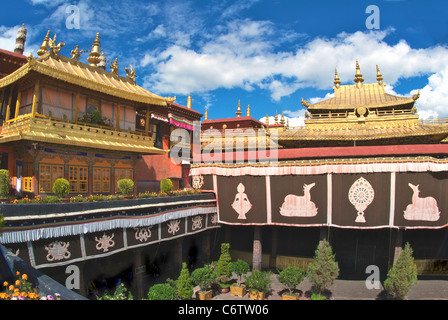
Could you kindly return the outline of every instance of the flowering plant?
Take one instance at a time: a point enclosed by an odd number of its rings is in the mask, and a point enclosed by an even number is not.
[[[3,283],[3,287],[4,291],[0,293],[0,300],[60,300],[60,294],[55,293],[53,297],[52,295],[41,296],[38,292],[36,288],[32,288],[31,284],[28,280],[27,274],[21,274],[18,270],[16,273],[17,279],[11,284],[6,281]]]
[[[81,122],[93,124],[106,126],[113,127],[113,124],[111,120],[107,118],[102,116],[101,111],[95,109],[84,114],[80,117],[78,119],[79,122]]]

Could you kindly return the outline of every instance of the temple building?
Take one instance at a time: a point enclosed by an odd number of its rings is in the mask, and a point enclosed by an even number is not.
[[[24,25],[19,30],[14,52],[0,50],[0,89],[2,124],[0,138],[1,168],[9,169],[15,192],[32,196],[52,194],[52,187],[55,180],[63,177],[70,181],[70,194],[112,194],[118,192],[117,181],[123,178],[134,179],[136,187],[134,192],[159,190],[159,181],[164,178],[171,178],[176,189],[190,186],[188,174],[189,161],[177,165],[170,160],[170,134],[173,129],[179,127],[192,131],[194,121],[199,121],[202,115],[191,108],[191,96],[186,107],[175,103],[175,98],[158,96],[136,84],[136,70],[131,66],[125,68],[126,76],[120,76],[117,58],[111,60],[110,69],[106,70],[106,58],[100,47],[100,34],[96,33],[90,53],[84,52],[75,46],[68,57],[60,53],[66,43],[56,41],[56,33],[52,38],[48,30],[35,58],[31,53],[26,58],[23,54],[26,37],[26,29]],[[81,61],[82,54],[88,54],[87,63]]]
[[[250,260],[255,268],[281,268],[290,264],[306,266],[313,256],[318,242],[324,238],[330,241],[343,275],[365,277],[366,266],[377,265],[383,278],[406,242],[411,243],[420,275],[442,275],[448,273],[448,222],[448,204],[445,194],[448,187],[448,123],[444,120],[419,120],[416,104],[419,94],[409,97],[394,96],[386,92],[381,72],[377,65],[377,82],[365,84],[359,65],[356,61],[354,84],[342,85],[336,69],[332,97],[313,104],[302,99],[302,106],[306,108],[305,127],[294,128],[277,121],[272,125],[266,122],[260,130],[272,133],[276,129],[278,148],[275,159],[257,155],[251,157],[246,147],[243,162],[225,161],[236,158],[236,151],[217,160],[208,158],[192,165],[190,173],[203,190],[214,190],[218,201],[218,219],[233,249],[232,256]],[[235,119],[212,120],[214,125],[230,125]],[[203,150],[210,149],[208,136],[203,136]]]

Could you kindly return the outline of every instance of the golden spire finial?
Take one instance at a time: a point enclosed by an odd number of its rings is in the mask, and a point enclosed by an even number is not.
[[[357,84],[357,88],[358,87],[362,86],[362,83],[364,80],[361,73],[359,65],[358,60],[356,60],[356,72],[354,82]]]
[[[190,93],[187,99],[187,108],[191,109],[192,107],[192,100],[191,95]]]
[[[267,113],[265,123],[268,127],[269,125],[269,117]]]
[[[205,109],[204,120],[208,120],[208,111],[209,110]]]
[[[341,83],[340,79],[338,75],[337,68],[335,68],[335,76],[334,80],[335,88],[339,88],[340,87],[340,83]]]
[[[46,35],[40,48],[37,52],[38,56],[40,56],[44,54],[48,51],[49,42],[49,38],[50,30],[48,30]]]
[[[87,60],[89,62],[91,66],[97,66],[97,65],[100,61],[100,48],[99,33],[97,33],[94,41],[92,45],[92,49]]]
[[[284,126],[285,124],[284,112],[282,110],[280,124]]]
[[[383,81],[382,83],[383,78],[378,66],[379,65],[376,65],[377,73],[377,78],[376,78],[378,82],[379,85],[383,85]]]
[[[242,113],[241,111],[241,107],[240,100],[238,102],[237,112],[236,113],[237,117],[240,117]]]
[[[250,105],[248,105],[247,108],[247,116],[251,117],[250,116]]]
[[[277,124],[278,124],[278,114],[276,109],[274,120],[274,123]]]

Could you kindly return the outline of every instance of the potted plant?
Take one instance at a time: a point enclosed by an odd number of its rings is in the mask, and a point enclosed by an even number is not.
[[[124,196],[126,200],[130,198],[130,195],[134,188],[134,184],[133,180],[129,179],[122,179],[118,181],[118,187]]]
[[[148,300],[175,300],[177,296],[175,287],[168,283],[160,283],[152,286],[149,288],[147,296]]]
[[[203,266],[205,267],[195,269],[191,274],[191,278],[193,282],[200,287],[199,293],[198,291],[199,300],[211,300],[212,296],[212,291],[211,287],[216,280],[215,274],[213,270],[208,266]]]
[[[298,300],[300,294],[295,292],[297,286],[302,282],[305,277],[305,271],[301,268],[297,266],[289,266],[284,269],[279,273],[277,278],[280,283],[287,287],[289,293],[282,294],[282,300]]]
[[[70,200],[65,197],[69,194],[70,188],[70,186],[69,181],[63,178],[61,178],[56,180],[53,186],[53,191],[58,197],[62,199],[63,202],[67,202]]]
[[[192,298],[193,294],[193,286],[192,281],[189,270],[188,271],[187,264],[183,261],[179,277],[178,278],[174,283],[176,288],[176,292],[179,299],[184,300],[189,300]]]
[[[217,280],[218,280],[218,285],[221,293],[225,293],[229,291],[230,284],[228,282],[231,276],[231,257],[229,251],[230,247],[230,243],[221,243],[221,253],[216,265],[215,271]]]
[[[249,295],[250,300],[265,300],[266,295],[270,288],[271,281],[269,272],[265,272],[254,270],[251,275],[246,278],[246,285],[250,288]]]
[[[10,180],[9,171],[4,169],[1,169],[0,172],[0,194],[1,202],[9,202],[9,194],[11,185]]]
[[[232,284],[230,287],[230,292],[232,295],[239,296],[243,297],[246,293],[246,285],[242,283],[242,276],[249,272],[250,268],[249,264],[246,261],[239,259],[231,263],[231,271],[237,275],[237,283]]]
[[[335,259],[335,254],[333,254],[332,249],[328,241],[325,238],[317,247],[315,251],[314,261],[309,264],[307,272],[307,278],[311,281],[312,285],[312,289],[317,292],[320,297],[324,290],[332,285],[339,274],[339,267],[337,262]]]

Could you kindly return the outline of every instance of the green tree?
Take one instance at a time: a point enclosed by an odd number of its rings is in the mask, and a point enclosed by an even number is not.
[[[298,266],[293,266],[289,265],[288,267],[279,272],[278,276],[277,278],[280,283],[286,286],[290,293],[290,295],[293,295],[296,288],[304,279],[305,277],[305,271],[301,268]]]
[[[170,178],[165,178],[161,180],[160,184],[160,188],[161,192],[166,193],[167,193],[171,192],[173,188],[173,184]]]
[[[218,259],[215,271],[217,277],[220,282],[224,284],[230,279],[231,275],[231,257],[229,251],[230,247],[230,243],[222,243],[221,246],[221,253],[219,259]]]
[[[213,270],[208,266],[203,266],[205,267],[195,269],[191,274],[191,278],[193,282],[197,284],[200,287],[201,291],[205,291],[211,287],[215,282],[216,280],[216,276]]]
[[[314,260],[308,267],[307,273],[307,277],[311,282],[314,290],[316,290],[320,296],[322,292],[333,284],[335,279],[339,276],[339,268],[338,264],[335,260],[335,254],[333,254],[332,249],[328,241],[325,238],[317,247],[315,253]]]
[[[184,300],[189,300],[192,298],[193,292],[193,286],[189,271],[185,262],[182,263],[182,268],[180,274],[178,278],[175,282],[177,295],[179,299]]]
[[[242,276],[249,272],[250,271],[250,267],[248,263],[245,261],[241,259],[237,259],[236,261],[231,263],[231,272],[233,272],[237,275],[237,279],[238,285],[240,285],[242,281]]]
[[[413,250],[408,242],[405,247],[389,271],[386,279],[384,282],[384,287],[386,291],[396,299],[404,299],[409,293],[411,288],[417,281],[417,267],[414,261],[413,254]]]
[[[132,179],[120,179],[118,182],[118,187],[122,193],[124,195],[128,195],[133,191],[134,187],[134,183]]]

